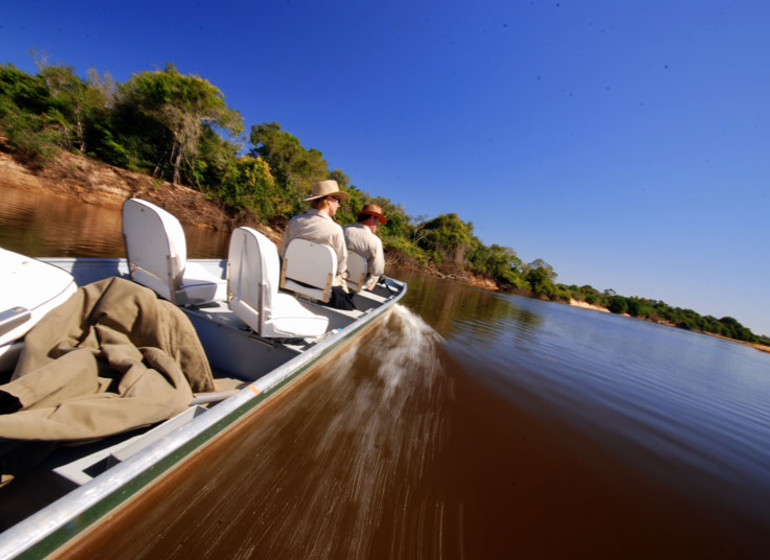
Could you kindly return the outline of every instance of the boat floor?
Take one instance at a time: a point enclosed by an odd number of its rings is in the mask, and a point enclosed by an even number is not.
[[[16,448],[2,450],[11,454],[18,462],[19,473],[11,476],[6,475],[0,486],[0,532],[4,531],[37,511],[50,504],[189,421],[205,410],[211,404],[193,405],[173,418],[155,426],[147,426],[84,444],[60,444],[48,442],[1,442]],[[245,386],[248,382],[231,378],[218,378],[216,385],[224,397]]]

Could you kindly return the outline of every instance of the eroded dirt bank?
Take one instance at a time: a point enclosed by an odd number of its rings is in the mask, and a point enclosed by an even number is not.
[[[40,170],[32,170],[15,161],[9,154],[0,152],[0,188],[11,188],[44,191],[61,196],[71,197],[86,203],[106,207],[119,208],[128,197],[140,197],[157,204],[178,217],[183,223],[220,231],[229,231],[241,225],[256,227],[274,237],[278,234],[248,214],[229,215],[219,204],[208,199],[204,193],[188,187],[175,185],[144,175],[91,160],[87,158],[66,152],[61,152],[54,161]]]

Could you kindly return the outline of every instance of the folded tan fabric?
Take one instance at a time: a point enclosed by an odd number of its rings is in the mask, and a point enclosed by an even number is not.
[[[103,437],[161,421],[181,412],[189,405],[193,392],[212,391],[214,387],[213,376],[196,332],[186,315],[171,303],[160,299],[150,290],[124,279],[112,278],[84,286],[67,301],[44,317],[26,336],[24,349],[10,382],[0,386],[0,438],[45,441],[76,441]]]

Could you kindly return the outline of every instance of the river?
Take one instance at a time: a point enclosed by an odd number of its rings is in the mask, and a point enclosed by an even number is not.
[[[406,299],[373,329],[162,482],[72,549],[70,557],[155,558],[765,558],[770,544],[770,356],[736,343],[605,313],[479,290],[450,282],[390,270],[410,283]],[[51,197],[4,191],[0,209],[0,246],[29,254],[99,256],[123,254],[119,213]],[[227,236],[186,228],[191,256],[225,256]]]

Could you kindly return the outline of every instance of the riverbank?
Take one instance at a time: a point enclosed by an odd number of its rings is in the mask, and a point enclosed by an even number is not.
[[[181,222],[198,228],[221,232],[229,232],[240,226],[249,226],[261,231],[277,244],[283,232],[260,222],[256,217],[245,211],[230,214],[219,204],[209,199],[205,193],[189,187],[176,185],[139,173],[133,172],[64,151],[42,169],[32,170],[15,161],[12,156],[0,149],[0,190],[5,188],[44,193],[75,200],[96,206],[119,209],[125,200],[132,197],[139,197],[159,205],[178,217]],[[499,291],[497,284],[489,278],[468,275],[448,278],[433,268],[420,263],[402,251],[392,250],[385,255],[388,268],[404,268],[424,274],[448,279],[486,290]],[[576,307],[603,312],[610,312],[605,308],[571,298],[569,304]],[[757,344],[745,343],[758,350],[770,353],[770,347]]]
[[[42,169],[34,170],[21,165],[9,154],[3,151],[0,142],[0,190],[6,188],[46,193],[102,207],[120,209],[125,199],[137,197],[159,205],[174,215],[185,225],[222,232],[230,232],[240,226],[253,227],[277,243],[281,241],[282,231],[263,223],[250,213],[243,211],[231,214],[219,204],[209,199],[206,194],[193,188],[169,183],[147,175],[116,167],[68,152],[62,151]],[[404,268],[435,276],[442,276],[438,271],[423,265],[402,251],[393,250],[386,253],[386,266]],[[470,276],[466,278],[451,278],[483,289],[496,290],[498,286],[490,279]]]
[[[108,208],[120,208],[125,200],[132,197],[139,197],[161,206],[176,216],[182,223],[216,231],[229,231],[240,226],[255,227],[273,239],[280,239],[280,233],[262,224],[253,216],[245,212],[230,215],[217,203],[208,199],[205,193],[192,188],[173,184],[142,174],[109,165],[64,151],[60,152],[55,159],[40,170],[32,170],[20,164],[8,153],[0,151],[0,188],[10,188],[49,193],[78,200],[85,203]]]
[[[570,298],[569,305],[586,309],[590,309],[598,311],[603,312],[609,313],[609,309],[603,307],[590,304],[584,301],[576,300]]]

